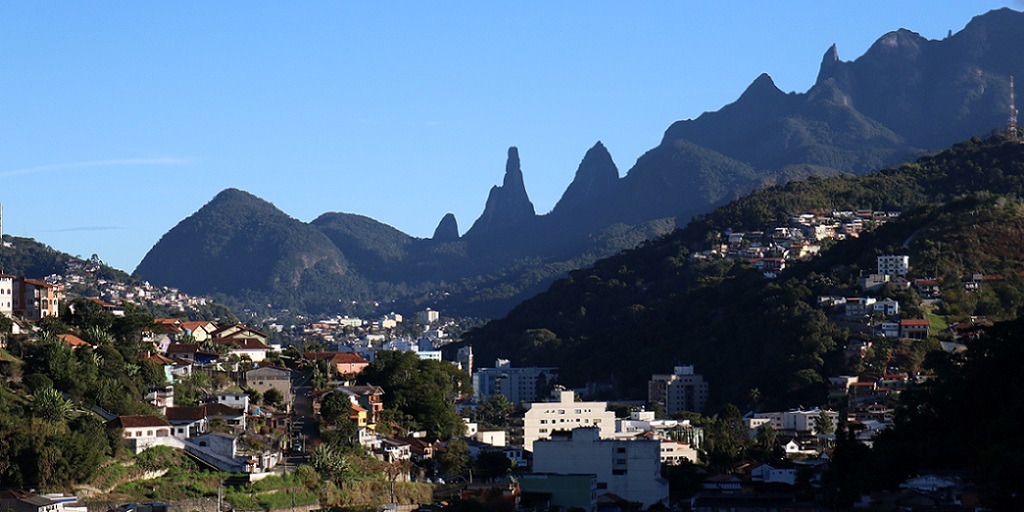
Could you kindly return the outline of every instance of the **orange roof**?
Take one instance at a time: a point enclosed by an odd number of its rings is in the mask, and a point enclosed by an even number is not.
[[[247,337],[243,338],[232,338],[222,338],[215,340],[216,343],[226,345],[232,346],[238,349],[247,350],[269,350],[269,348],[257,338],[251,338]]]
[[[187,321],[180,324],[185,329],[189,331],[195,331],[200,328],[203,328],[208,326],[215,325],[209,321]]]
[[[72,348],[87,347],[91,346],[89,343],[76,336],[72,334],[61,334],[57,336]]]
[[[930,326],[929,320],[925,319],[900,319],[900,326],[917,327],[921,327]]]
[[[112,309],[117,307],[109,303],[108,303],[97,297],[92,297],[90,298],[86,298],[85,300],[93,303],[103,308],[108,309]]]
[[[369,361],[355,353],[351,352],[310,352],[303,355],[306,359],[320,360],[326,359],[335,364],[369,364]]]
[[[159,365],[167,365],[174,364],[174,360],[159,354],[154,354],[150,356],[143,359],[155,363]]]

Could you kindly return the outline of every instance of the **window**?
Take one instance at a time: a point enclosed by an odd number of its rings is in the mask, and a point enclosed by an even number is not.
[[[539,433],[547,433],[548,431],[548,429],[544,428],[540,429],[539,428]]]
[[[613,469],[612,472],[613,475],[625,475],[627,474],[627,470],[623,469]]]

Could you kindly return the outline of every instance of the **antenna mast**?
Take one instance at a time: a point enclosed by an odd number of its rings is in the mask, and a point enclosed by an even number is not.
[[[1011,73],[1010,78],[1010,93],[1008,129],[1009,134],[1013,140],[1017,140],[1017,118],[1018,112],[1015,106],[1014,91],[1014,77]]]

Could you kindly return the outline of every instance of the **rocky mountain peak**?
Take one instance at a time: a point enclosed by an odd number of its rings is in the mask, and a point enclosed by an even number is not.
[[[832,44],[823,56],[818,75],[815,83],[820,83],[834,76],[835,68],[841,63],[836,44]]]
[[[757,102],[765,101],[770,102],[781,96],[785,96],[785,93],[778,88],[768,73],[763,73],[754,80],[742,94],[736,103]]]
[[[505,173],[502,186],[494,186],[490,191],[484,211],[467,233],[467,236],[494,232],[494,230],[513,225],[535,217],[535,209],[526,191],[517,147],[509,147]]]
[[[613,191],[619,179],[618,170],[610,154],[602,142],[598,142],[586,152],[575,174],[574,178],[556,205],[553,211],[560,212],[567,209],[574,209],[587,205]]]
[[[441,220],[435,229],[432,240],[439,241],[453,241],[458,240],[459,236],[458,226],[456,218],[453,213],[447,213]]]

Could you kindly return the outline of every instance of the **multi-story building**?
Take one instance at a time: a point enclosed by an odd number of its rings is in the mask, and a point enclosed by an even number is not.
[[[13,317],[14,287],[14,283],[15,277],[4,273],[0,272],[0,313],[9,317]]]
[[[554,432],[566,432],[579,427],[593,427],[604,437],[609,438],[615,435],[615,415],[613,411],[607,411],[607,402],[576,402],[574,391],[558,391],[559,402],[540,402],[530,403],[523,419],[523,447],[531,452],[536,440],[550,438]]]
[[[440,317],[440,313],[429,308],[424,311],[418,313],[417,318],[421,323],[427,324],[431,324],[438,321]]]
[[[815,433],[817,422],[822,413],[821,409],[816,408],[809,410],[793,410],[777,412],[769,412],[755,413],[753,419],[764,419],[768,420],[768,424],[775,430],[780,431],[789,431],[799,433]],[[838,421],[838,413],[827,409],[825,412],[830,418],[835,425]]]
[[[908,273],[909,267],[909,256],[905,255],[879,255],[877,259],[878,274],[890,276],[904,276]]]
[[[62,287],[50,284],[43,281],[21,277],[16,277],[0,273],[0,313],[12,317],[16,316],[28,320],[38,320],[47,316],[57,316],[59,312],[59,304],[62,294]]]
[[[533,469],[535,473],[568,474],[592,474],[596,476],[596,491],[598,495],[610,493],[632,502],[642,503],[645,509],[659,503],[666,504],[669,494],[668,482],[660,475],[662,441],[653,439],[613,440],[603,439],[599,428],[591,426],[580,428],[534,443]]]
[[[489,400],[494,395],[503,395],[513,404],[529,403],[539,401],[538,391],[545,392],[558,376],[558,369],[553,367],[537,367],[513,368],[508,360],[498,359],[494,368],[482,368],[473,374],[474,395],[481,401]]]
[[[249,370],[245,374],[245,387],[256,390],[263,394],[272,389],[278,390],[284,398],[286,407],[290,409],[292,397],[291,392],[291,375],[289,370],[269,366],[265,366]]]
[[[654,374],[649,382],[648,391],[648,402],[652,404],[659,403],[663,405],[664,412],[669,415],[684,411],[700,412],[705,408],[708,399],[709,387],[703,376],[695,373],[692,365],[674,367],[674,374]]]

